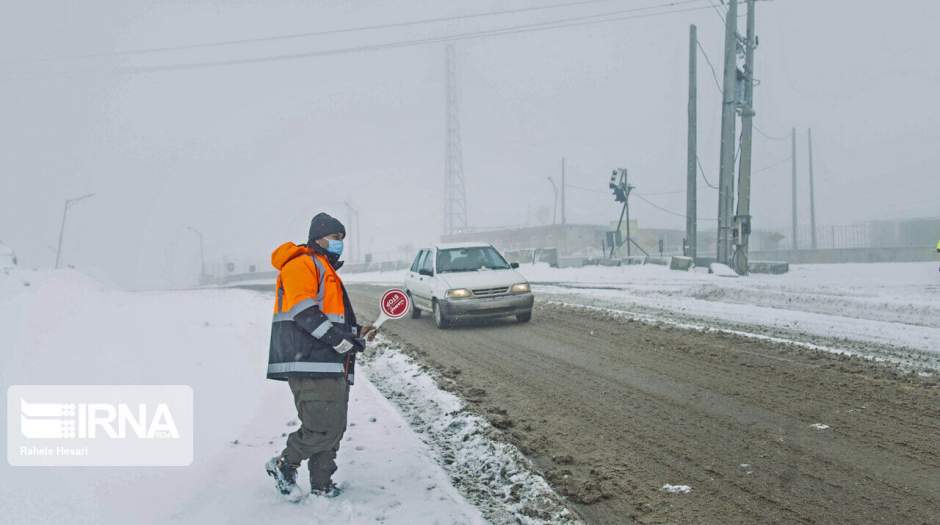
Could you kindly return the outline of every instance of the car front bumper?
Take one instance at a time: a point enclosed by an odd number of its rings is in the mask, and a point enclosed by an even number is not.
[[[465,299],[446,299],[441,301],[441,310],[444,315],[452,318],[473,317],[495,317],[521,314],[531,311],[534,301],[532,292],[491,297],[473,297]]]

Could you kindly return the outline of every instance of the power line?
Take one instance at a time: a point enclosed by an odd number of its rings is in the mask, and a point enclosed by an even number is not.
[[[714,11],[717,15],[723,24],[725,24],[725,16],[721,11],[712,1],[713,0],[707,0],[709,1],[709,5],[714,9]]]
[[[711,71],[714,80],[719,91],[722,92],[722,87],[717,75],[716,70],[713,64],[705,50],[700,41],[697,41],[698,46],[702,53]]]
[[[788,162],[792,160],[792,156],[789,156],[779,161],[763,167],[755,170],[751,173],[756,173],[768,170]]]
[[[688,217],[685,214],[673,211],[663,207],[653,202],[646,198],[641,194],[633,190],[632,195],[633,195],[645,202],[649,205],[659,210],[668,214],[684,218]],[[718,219],[712,218],[698,218],[704,220],[716,220]]]
[[[686,215],[663,207],[647,199],[646,197],[661,195],[669,195],[685,193],[685,190],[677,190],[675,191],[657,192],[641,194],[641,193],[634,191],[631,194],[642,200],[651,206],[663,212],[676,216],[685,218]],[[568,184],[567,187],[569,188],[598,193],[608,193],[608,191]],[[718,220],[711,218],[700,218],[703,220]]]
[[[706,176],[700,158],[696,156],[696,161],[701,175],[705,183],[709,188],[713,189],[718,190],[719,188],[711,183]]]
[[[679,0],[656,6],[649,6],[598,14],[559,19],[546,22],[519,25],[433,37],[397,41],[323,50],[264,56],[252,58],[220,60],[151,66],[133,66],[116,69],[120,72],[152,72],[197,69],[300,59],[378,50],[399,48],[439,43],[540,31],[634,19],[645,18],[703,10],[709,8],[705,6],[686,7],[679,9],[669,9],[685,5],[702,2],[704,0]],[[642,10],[651,12],[622,16],[612,16],[620,14],[641,12]]]
[[[790,140],[790,137],[777,136],[773,136],[768,134],[759,128],[758,126],[754,125],[753,128],[761,135],[765,138],[769,140],[778,141],[786,141]]]
[[[581,0],[555,4],[458,15],[427,18],[407,21],[357,26],[335,29],[294,33],[261,37],[197,43],[175,46],[167,46],[147,48],[140,48],[62,57],[54,57],[35,59],[39,61],[72,60],[113,56],[122,56],[140,54],[150,54],[175,51],[220,47],[245,44],[288,40],[348,33],[395,28],[472,19],[555,9],[594,4],[615,2],[621,0]]]
[[[646,198],[641,194],[634,191],[633,193],[636,197],[645,202],[649,205],[659,210],[672,215],[685,218],[686,216],[685,214],[673,211],[662,207]]]

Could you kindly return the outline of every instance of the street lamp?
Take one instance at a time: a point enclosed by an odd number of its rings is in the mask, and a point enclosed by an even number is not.
[[[60,232],[56,254],[55,268],[57,269],[60,267],[62,250],[68,212],[72,204],[79,201],[89,198],[95,195],[93,192],[79,197],[68,199],[65,201],[62,221],[60,229]]]
[[[546,177],[551,184],[553,189],[554,196],[553,209],[553,216],[552,224],[555,225],[556,223],[557,212],[558,194],[558,189],[555,182],[551,177]]]
[[[199,240],[200,252],[201,267],[200,278],[200,284],[205,284],[206,278],[206,270],[204,248],[204,237],[202,233],[198,230],[190,226],[186,226],[186,229],[194,233],[198,236]]]

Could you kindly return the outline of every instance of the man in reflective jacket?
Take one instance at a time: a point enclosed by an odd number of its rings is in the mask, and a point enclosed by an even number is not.
[[[301,426],[288,436],[285,450],[266,464],[266,472],[275,479],[279,491],[289,500],[297,501],[303,496],[296,483],[296,471],[303,460],[308,460],[312,495],[332,497],[340,493],[331,478],[336,469],[335,459],[346,425],[349,387],[354,381],[355,353],[364,349],[365,341],[373,339],[376,331],[371,325],[359,326],[344,286],[336,271],[342,266],[340,257],[346,232],[344,226],[336,219],[323,212],[312,218],[307,245],[283,244],[272,253],[272,264],[278,271],[267,375],[269,379],[286,380],[292,391]]]

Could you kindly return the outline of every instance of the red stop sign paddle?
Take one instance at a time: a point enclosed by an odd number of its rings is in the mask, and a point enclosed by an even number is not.
[[[399,319],[405,316],[409,311],[411,306],[409,297],[402,289],[389,289],[382,296],[380,304],[381,313],[374,323],[375,328],[379,328],[387,319]]]

